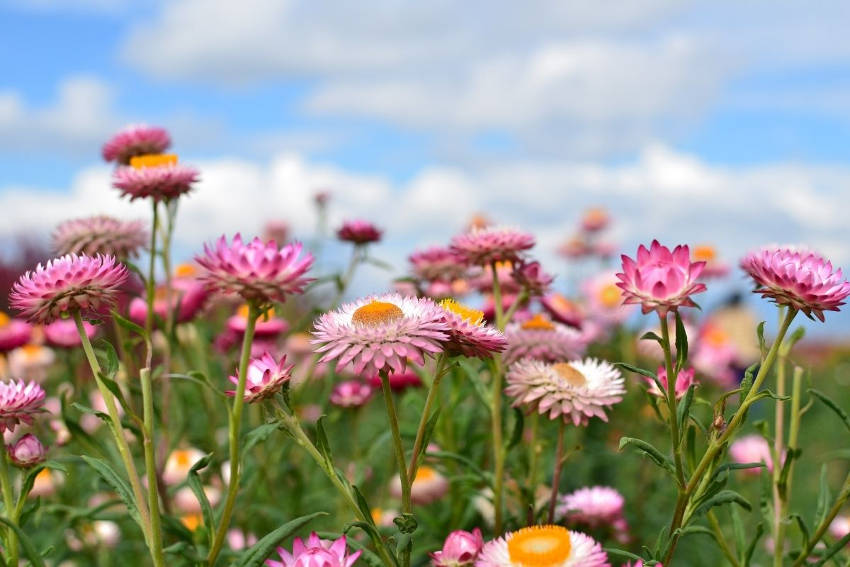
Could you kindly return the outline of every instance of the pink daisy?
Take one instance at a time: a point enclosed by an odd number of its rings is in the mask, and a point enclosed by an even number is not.
[[[92,256],[69,254],[49,261],[44,265],[39,264],[34,271],[28,271],[14,284],[10,299],[11,305],[19,310],[31,320],[41,323],[49,323],[63,315],[78,310],[85,312],[93,312],[104,306],[109,306],[115,302],[115,296],[123,283],[127,280],[128,272],[125,266],[117,262],[113,256]]]
[[[694,368],[687,368],[679,371],[677,375],[675,387],[675,396],[678,400],[686,393],[692,384],[696,384],[695,373]],[[650,377],[643,377],[648,384],[648,392],[652,395],[665,398],[665,394],[659,390],[655,382]],[[666,390],[669,387],[667,374],[665,366],[659,366],[656,374],[659,381]]]
[[[357,551],[348,555],[345,535],[334,541],[321,540],[314,531],[305,543],[299,538],[294,539],[291,553],[280,546],[276,549],[282,561],[267,560],[265,564],[269,567],[352,567],[362,552]]]
[[[607,555],[599,543],[589,536],[560,526],[549,525],[527,527],[504,535],[485,544],[475,562],[475,567],[526,567],[530,565],[544,565],[548,567],[610,567]]]
[[[24,468],[28,468],[46,460],[46,450],[44,446],[35,435],[28,433],[22,437],[12,445],[7,446],[7,451],[10,459],[14,465]]]
[[[662,314],[671,311],[675,311],[681,306],[696,306],[689,296],[706,291],[706,285],[697,281],[705,265],[705,262],[691,262],[689,247],[685,245],[676,246],[672,252],[655,239],[648,250],[643,244],[638,249],[636,260],[622,254],[622,272],[616,275],[621,280],[617,285],[623,291],[624,304],[641,304],[643,314],[655,310]]]
[[[505,335],[507,342],[507,347],[503,356],[506,363],[510,364],[521,359],[527,358],[551,362],[558,362],[577,358],[585,352],[586,344],[581,333],[574,329],[558,323],[554,323],[539,314],[522,323],[512,323],[506,328]]]
[[[6,314],[0,311],[0,352],[7,352],[24,345],[28,343],[32,334],[32,325],[22,319],[11,318]]]
[[[238,233],[229,245],[224,235],[219,239],[214,248],[204,244],[204,254],[195,259],[206,271],[200,279],[213,289],[227,293],[237,293],[247,300],[258,300],[262,302],[284,302],[288,295],[303,293],[305,287],[312,279],[304,277],[312,265],[313,257],[309,252],[301,256],[302,248],[301,243],[289,243],[280,248],[273,242],[263,243],[258,237],[245,245],[241,237]]]
[[[286,366],[286,354],[278,361],[267,352],[260,357],[251,360],[247,369],[246,384],[244,395],[245,403],[252,403],[269,398],[279,391],[291,377],[293,365]],[[238,374],[228,377],[235,386],[239,381]],[[225,393],[230,396],[235,396],[236,390],[230,390]]]
[[[499,227],[489,227],[481,229],[475,228],[469,232],[457,235],[451,240],[450,249],[461,256],[471,265],[485,266],[500,261],[515,261],[519,259],[521,254],[535,245],[535,238],[530,234],[513,228]]]
[[[114,161],[120,164],[129,164],[132,157],[148,154],[158,154],[163,152],[171,145],[171,140],[167,131],[163,128],[140,124],[128,126],[116,134],[103,145],[102,154],[105,161],[110,162]]]
[[[149,234],[142,221],[124,221],[103,215],[93,217],[74,219],[63,222],[57,227],[52,236],[54,250],[61,255],[73,253],[91,255],[99,254],[112,255],[118,258],[136,257],[140,249],[144,248],[149,238]]]
[[[120,166],[113,172],[112,186],[122,191],[122,196],[129,196],[131,201],[140,198],[150,197],[157,201],[174,199],[192,190],[192,184],[198,180],[199,172],[194,168],[178,164],[176,157],[163,155],[151,156],[145,156],[133,157],[131,166]]]
[[[850,282],[845,280],[841,269],[834,269],[831,263],[817,253],[786,248],[767,248],[748,254],[741,262],[741,266],[753,279],[756,285],[755,291],[779,305],[785,305],[801,311],[811,319],[813,315],[820,320],[824,320],[824,311],[838,311],[850,293]]]
[[[383,232],[370,222],[361,220],[345,221],[336,233],[339,240],[361,245],[380,241]]]
[[[449,325],[449,338],[444,347],[448,354],[480,358],[490,358],[494,352],[500,352],[505,349],[507,342],[503,334],[496,329],[484,324],[484,312],[470,309],[450,299],[442,300],[440,304],[445,313],[444,321]]]
[[[472,532],[457,530],[450,533],[445,540],[442,549],[438,551],[430,553],[433,567],[460,567],[472,565],[478,556],[484,544],[481,532],[479,528],[475,528]]]
[[[359,380],[346,380],[335,385],[329,399],[330,403],[343,408],[360,407],[366,404],[371,398],[374,392],[372,386]]]
[[[19,423],[32,424],[33,416],[41,412],[45,397],[45,392],[39,384],[33,382],[13,381],[7,382],[0,382],[0,433],[7,431],[13,431]]]
[[[467,273],[467,267],[462,257],[448,248],[436,246],[412,253],[408,258],[414,275],[421,280],[430,281],[436,280],[450,282],[462,277]]]
[[[383,370],[402,373],[409,359],[420,365],[424,364],[424,355],[433,355],[443,350],[443,342],[448,339],[449,328],[445,321],[444,311],[430,300],[390,294],[368,297],[344,305],[338,310],[323,314],[315,321],[314,344],[322,345],[316,351],[324,354],[320,362],[337,361],[337,370],[341,371],[350,362],[356,374],[376,374]]]
[[[49,344],[56,347],[69,348],[79,347],[82,343],[75,321],[68,319],[58,319],[43,327],[44,337]],[[93,338],[97,331],[97,327],[89,323],[84,321],[83,326],[86,334],[89,339]]]
[[[585,525],[591,529],[600,528],[607,528],[615,524],[620,524],[623,516],[625,499],[615,488],[604,486],[582,487],[571,493],[560,496],[556,512],[557,517]]]

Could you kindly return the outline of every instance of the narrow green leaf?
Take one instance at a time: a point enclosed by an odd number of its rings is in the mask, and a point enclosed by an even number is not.
[[[691,384],[677,407],[677,420],[680,432],[685,432],[685,425],[690,414],[690,409],[694,396],[696,385]]]
[[[745,532],[743,523],[739,509],[733,506],[730,511],[730,514],[732,518],[733,532],[735,539],[735,547],[738,551],[739,559],[742,559],[742,555],[747,545]]]
[[[124,317],[119,313],[115,310],[111,310],[111,314],[113,318],[119,326],[131,332],[139,335],[145,338],[147,334],[144,328],[130,320]]]
[[[832,498],[827,476],[827,466],[825,462],[821,467],[820,476],[820,484],[815,517],[815,524],[820,525],[825,518],[828,512]]]
[[[653,340],[657,342],[661,345],[663,345],[663,341],[661,337],[654,332],[650,331],[640,336],[640,340]]]
[[[850,541],[850,535],[849,533],[836,542],[820,555],[820,560],[813,567],[817,567],[823,566],[826,562],[836,554],[845,548],[845,547]]]
[[[372,517],[371,509],[367,501],[359,489],[356,485],[350,485],[359,509],[366,522],[374,526],[374,521]]]
[[[619,451],[621,451],[627,446],[633,446],[635,449],[649,457],[655,464],[663,468],[672,474],[675,474],[675,467],[671,460],[651,444],[643,440],[630,437],[621,437],[619,444]]]
[[[0,517],[0,523],[4,524],[14,532],[26,556],[30,561],[34,567],[46,567],[41,555],[36,550],[32,542],[26,534],[16,525],[8,519],[4,517]]]
[[[688,340],[687,335],[680,313],[676,310],[675,315],[676,332],[675,336],[676,356],[676,367],[677,371],[682,370],[686,365],[688,358]]]
[[[847,429],[850,430],[850,416],[828,396],[819,390],[813,389],[808,389],[808,392],[813,395],[821,401],[835,413],[840,418]]]
[[[524,426],[524,416],[522,411],[518,408],[514,408],[514,416],[515,418],[514,425],[507,449],[509,451],[519,444],[522,439],[522,435]]]
[[[757,329],[757,337],[762,360],[765,358],[767,351],[766,343],[764,335],[765,321],[763,321],[758,324]]]
[[[198,471],[208,466],[214,454],[210,453],[200,459],[191,467],[187,476],[187,480],[188,484],[198,501],[201,507],[204,524],[208,537],[208,545],[212,547],[215,529],[214,518],[212,508],[204,490]]]
[[[703,514],[714,507],[732,503],[737,504],[748,511],[752,509],[751,505],[748,500],[738,493],[731,490],[722,490],[710,498],[707,499],[699,505],[695,511],[695,515]]]
[[[759,522],[756,527],[756,531],[743,556],[742,567],[749,567],[753,555],[757,545],[764,533],[764,522]]]
[[[128,509],[129,514],[140,527],[142,527],[141,521],[132,491],[129,484],[105,461],[84,455],[81,458],[101,476],[113,489],[124,502]]]
[[[114,347],[107,339],[98,339],[93,344],[98,354],[102,354],[102,358],[104,362],[104,372],[109,378],[114,378],[118,370],[119,366],[118,357]]]
[[[279,430],[282,426],[279,421],[275,420],[261,425],[248,432],[245,436],[243,452],[247,452],[256,445],[267,440],[275,431]]]
[[[276,529],[261,539],[249,549],[245,551],[236,563],[237,567],[260,567],[278,544],[309,522],[318,517],[327,514],[324,512],[318,512],[300,517],[285,524]]]
[[[808,528],[804,520],[800,515],[795,513],[796,514],[791,514],[791,518],[795,520],[801,533],[803,539],[801,545],[804,550],[808,546],[810,539],[810,533]]]
[[[333,461],[329,443],[323,423],[326,416],[322,415],[316,422],[317,434],[317,442],[318,448],[329,468],[333,468]]]

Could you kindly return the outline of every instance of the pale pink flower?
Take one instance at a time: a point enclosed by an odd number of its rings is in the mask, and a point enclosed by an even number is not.
[[[573,260],[582,258],[591,254],[593,250],[591,244],[587,241],[583,235],[576,235],[569,238],[562,244],[558,247],[557,251],[559,255],[569,260]]]
[[[471,532],[457,530],[452,532],[446,537],[442,549],[438,551],[430,553],[433,567],[460,567],[472,565],[480,552],[484,544],[480,529],[476,528]]]
[[[425,505],[438,500],[444,497],[448,491],[449,487],[449,483],[448,479],[432,467],[425,465],[421,465],[417,470],[416,476],[411,486],[411,499],[413,503]],[[400,477],[396,474],[393,478],[390,484],[390,493],[396,498],[402,498],[402,490]]]
[[[255,337],[275,337],[285,332],[289,329],[289,325],[284,319],[277,317],[274,308],[270,308],[263,313],[257,320],[255,324]],[[227,322],[228,329],[242,336],[247,328],[249,309],[247,305],[243,305],[239,309],[236,314],[230,317]]]
[[[121,259],[136,256],[140,250],[145,247],[149,239],[149,234],[143,221],[125,221],[104,215],[68,220],[58,225],[52,235],[53,247],[57,254],[85,254],[91,256],[97,254],[111,255]]]
[[[8,366],[11,375],[26,381],[44,382],[48,376],[48,371],[56,359],[56,355],[53,349],[40,344],[31,343],[10,351],[7,356]]]
[[[238,551],[249,548],[250,547],[257,543],[258,539],[254,534],[248,533],[240,529],[234,529],[227,530],[226,539],[231,550]]]
[[[245,403],[252,403],[267,399],[277,393],[291,377],[293,365],[286,366],[286,354],[278,361],[266,351],[262,356],[251,360],[247,369],[246,384],[244,395]],[[235,386],[239,381],[237,374],[228,378]],[[228,390],[225,394],[232,396],[236,395],[236,390]]]
[[[336,233],[339,240],[361,245],[380,241],[383,232],[370,222],[361,220],[345,221]]]
[[[701,275],[702,279],[721,278],[727,276],[730,271],[730,266],[718,257],[716,249],[710,245],[698,245],[693,248],[692,253],[692,257],[693,261],[705,261],[705,266]]]
[[[486,358],[492,357],[493,353],[503,351],[508,343],[500,331],[485,324],[483,312],[468,308],[450,299],[441,302],[440,306],[445,312],[444,321],[449,325],[449,338],[444,347],[447,353],[451,355],[461,355],[469,357]]]
[[[634,311],[634,305],[623,305],[623,295],[618,284],[617,273],[613,270],[600,273],[585,280],[581,286],[583,296],[586,302],[589,317],[597,320],[606,325],[615,325],[623,323]]]
[[[35,435],[28,433],[22,437],[12,445],[7,446],[8,455],[12,463],[19,467],[28,468],[42,462],[46,459],[46,450],[44,446]]]
[[[520,259],[522,253],[535,245],[535,238],[530,234],[513,228],[501,227],[488,227],[483,229],[473,228],[470,232],[457,235],[451,240],[450,249],[462,257],[471,265],[485,266],[500,261],[515,261]]]
[[[833,519],[828,528],[829,533],[834,539],[839,540],[849,534],[850,534],[850,516],[844,515],[838,515]]]
[[[139,124],[128,126],[116,134],[105,143],[102,149],[102,154],[105,161],[110,162],[114,161],[120,164],[129,164],[132,157],[149,154],[158,154],[164,152],[171,144],[170,136],[164,128]]]
[[[580,332],[572,328],[562,324],[549,321],[538,313],[532,318],[522,323],[512,323],[507,326],[505,333],[507,344],[503,357],[507,365],[525,358],[551,362],[560,362],[576,358],[584,354],[586,345]]]
[[[475,562],[475,567],[526,567],[530,565],[545,565],[549,567],[610,567],[607,555],[599,543],[589,536],[579,532],[569,530],[565,527],[552,525],[526,527],[504,535],[485,544]]]
[[[820,321],[824,320],[824,311],[838,311],[850,293],[850,282],[845,280],[841,269],[834,269],[831,263],[817,253],[786,248],[767,248],[748,254],[741,262],[741,266],[753,279],[756,285],[755,292],[779,305],[788,306],[801,311],[810,318],[817,317]]]
[[[0,353],[9,351],[29,343],[32,333],[32,325],[22,319],[11,318],[6,314],[0,311]]]
[[[416,251],[408,257],[413,274],[421,280],[430,281],[436,280],[450,282],[462,277],[467,273],[467,267],[463,258],[457,253],[446,247],[435,246],[422,250]]]
[[[768,471],[773,471],[773,466],[772,453],[767,441],[761,436],[757,434],[749,434],[736,439],[729,448],[729,455],[733,462],[741,464],[763,462]],[[741,470],[746,474],[753,475],[760,475],[761,468],[750,468]]]
[[[360,407],[366,404],[371,398],[374,392],[373,388],[368,384],[358,380],[346,380],[335,385],[329,399],[332,404],[343,408]]]
[[[314,531],[306,542],[297,537],[293,542],[292,553],[281,547],[276,548],[281,561],[268,560],[264,563],[269,567],[352,567],[361,554],[359,550],[348,555],[346,544],[346,539],[345,535],[334,541],[321,540]]]
[[[171,486],[179,484],[185,481],[192,466],[206,455],[203,451],[193,447],[176,449],[170,453],[166,461],[162,474],[162,480],[166,485]]]
[[[691,362],[696,370],[724,388],[733,386],[736,382],[737,376],[734,366],[739,362],[738,349],[729,336],[719,327],[708,322],[700,329],[691,358]]]
[[[636,260],[622,254],[622,272],[616,275],[621,280],[617,285],[622,289],[625,304],[641,304],[643,314],[655,310],[662,315],[669,311],[675,311],[682,306],[696,306],[689,296],[706,291],[706,285],[697,281],[704,267],[705,262],[691,262],[689,247],[685,245],[676,246],[672,251],[654,239],[649,249],[642,245],[638,249]]]
[[[272,241],[276,242],[279,246],[284,244],[288,239],[290,232],[290,226],[286,221],[280,220],[268,220],[263,227],[262,240],[267,242]]]
[[[191,278],[175,278],[171,281],[170,302],[168,301],[169,293],[165,285],[157,286],[154,293],[153,310],[156,316],[163,321],[167,321],[169,312],[173,312],[176,323],[185,323],[194,319],[206,305],[210,294],[206,287],[198,280]],[[141,325],[145,323],[147,316],[147,300],[143,298],[135,298],[130,302],[129,311],[130,319]]]
[[[686,393],[691,385],[698,383],[695,378],[695,372],[694,368],[687,368],[679,371],[676,378],[675,391],[675,396],[678,400]],[[662,397],[667,396],[658,387],[656,383],[649,377],[642,377],[646,380],[648,387],[648,392],[652,395]],[[666,390],[669,387],[667,374],[665,366],[659,366],[656,374],[659,381]]]
[[[125,166],[118,167],[113,173],[112,185],[121,191],[122,196],[128,196],[131,201],[140,198],[151,198],[157,201],[168,201],[191,191],[193,184],[199,180],[199,173],[195,168],[177,163],[175,162],[141,167]]]
[[[81,345],[81,338],[74,321],[69,319],[57,319],[43,327],[44,336],[47,342],[53,346],[64,348],[73,348]],[[97,327],[89,323],[84,321],[83,325],[86,335],[89,339],[93,338],[97,331]]]
[[[7,431],[13,431],[20,422],[31,425],[33,420],[33,416],[41,412],[45,397],[45,392],[39,384],[33,382],[13,381],[7,382],[0,382],[0,433]]]
[[[593,486],[581,488],[571,493],[559,496],[558,504],[556,510],[556,517],[562,518],[568,521],[582,524],[591,529],[610,527],[614,524],[622,524],[625,500],[623,496],[614,488],[606,486]]]
[[[229,245],[224,235],[219,239],[214,248],[204,244],[204,255],[196,257],[197,263],[207,270],[201,277],[211,288],[227,293],[237,293],[247,300],[258,300],[264,302],[283,302],[289,295],[303,293],[305,286],[312,280],[304,276],[313,264],[313,256],[309,253],[301,254],[303,246],[299,243],[290,243],[280,248],[273,242],[264,244],[258,237],[245,245],[238,233]]]

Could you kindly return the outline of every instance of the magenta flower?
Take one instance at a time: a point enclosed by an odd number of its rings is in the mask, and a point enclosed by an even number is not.
[[[686,393],[692,384],[697,384],[695,377],[695,368],[687,368],[679,371],[676,378],[675,391],[675,396],[678,400]],[[650,377],[644,377],[648,384],[648,392],[652,395],[660,397],[666,397],[665,393],[660,391],[656,383]],[[659,366],[656,374],[659,381],[666,390],[669,387],[667,374],[665,366]]]
[[[845,280],[841,269],[834,269],[831,263],[817,253],[786,248],[767,248],[748,254],[741,262],[741,266],[753,279],[756,285],[755,292],[779,305],[788,306],[803,312],[811,319],[813,315],[824,322],[824,311],[838,311],[850,293],[850,282]]]
[[[170,312],[174,312],[175,323],[185,323],[194,319],[205,306],[210,293],[200,281],[189,277],[179,277],[172,280],[171,299],[169,306],[168,295],[165,285],[157,286],[154,294],[153,311],[161,320],[166,321]],[[131,302],[129,308],[129,315],[132,320],[141,325],[147,320],[147,300],[143,298],[134,298]]]
[[[294,364],[286,366],[286,355],[282,356],[279,362],[267,352],[258,358],[253,358],[250,362],[247,370],[246,385],[243,399],[247,403],[252,403],[270,398],[282,388],[284,384],[290,380]],[[236,386],[239,381],[238,374],[228,378]],[[236,390],[229,390],[225,393],[230,396],[235,396]]]
[[[575,328],[581,328],[584,316],[581,309],[578,304],[568,299],[564,296],[558,293],[550,293],[540,298],[540,303],[553,320]]]
[[[129,164],[132,157],[148,154],[158,154],[163,152],[171,145],[171,140],[167,131],[163,128],[140,124],[138,125],[130,125],[116,134],[103,145],[102,154],[105,161],[110,162],[114,161],[120,164]]]
[[[46,450],[44,446],[35,435],[28,433],[22,437],[12,445],[7,446],[8,455],[13,464],[19,467],[28,468],[42,462],[46,459]]]
[[[247,300],[257,300],[261,302],[284,302],[288,295],[303,293],[305,287],[312,279],[304,277],[312,265],[313,257],[309,252],[301,256],[302,248],[301,243],[289,243],[280,248],[273,242],[263,243],[258,237],[245,245],[241,237],[238,233],[229,245],[224,235],[219,239],[214,248],[204,244],[204,254],[195,259],[207,272],[200,277],[210,288],[227,293],[237,293]]]
[[[440,307],[445,311],[444,320],[449,325],[449,338],[444,347],[448,354],[480,358],[491,358],[494,352],[501,352],[506,348],[507,342],[503,334],[495,328],[490,327],[484,323],[484,313],[466,307],[450,299],[441,302]]]
[[[706,262],[691,262],[689,247],[685,245],[676,246],[672,252],[655,239],[648,250],[643,244],[638,249],[636,261],[626,255],[622,255],[622,273],[618,273],[617,277],[620,281],[617,285],[623,291],[624,304],[641,304],[643,314],[655,310],[662,315],[669,311],[675,311],[681,306],[696,306],[689,296],[706,291],[706,285],[698,281]]]
[[[437,281],[450,282],[462,277],[467,273],[467,267],[463,257],[448,248],[436,246],[412,253],[408,258],[414,275],[418,278],[425,281]]]
[[[32,325],[22,319],[12,318],[0,311],[0,353],[7,352],[24,345],[28,343],[32,334]]]
[[[58,319],[43,327],[44,335],[47,342],[52,346],[64,348],[72,348],[80,346],[82,343],[75,321],[68,319]],[[83,326],[86,334],[89,339],[93,338],[97,331],[97,327],[89,323],[84,321]]]
[[[417,373],[408,369],[399,373],[390,373],[388,378],[392,392],[402,392],[407,389],[421,387],[422,383],[421,379]],[[380,375],[374,375],[369,378],[369,384],[374,388],[379,390],[382,386]]]
[[[63,222],[57,227],[52,236],[54,250],[61,255],[73,253],[91,255],[99,254],[112,255],[118,258],[126,258],[136,256],[139,250],[144,248],[149,238],[149,234],[142,221],[124,221],[104,215],[85,218],[73,219]]]
[[[457,530],[450,533],[445,540],[442,549],[438,551],[430,553],[433,567],[459,567],[472,565],[480,552],[484,544],[480,529],[476,528],[471,532]]]
[[[466,262],[472,265],[486,266],[498,261],[519,261],[521,253],[535,246],[534,236],[516,229],[503,227],[488,227],[483,229],[474,228],[469,232],[457,235],[451,240],[450,249],[464,258]]]
[[[167,163],[159,165],[137,167],[129,166],[121,166],[114,171],[112,182],[113,186],[121,191],[123,196],[129,196],[131,201],[140,198],[151,198],[157,201],[174,199],[190,191],[193,185],[199,178],[199,172],[194,168],[175,163]]]
[[[282,561],[267,560],[265,564],[269,567],[352,567],[361,554],[360,550],[348,555],[345,535],[334,541],[321,540],[314,531],[305,543],[299,537],[294,540],[291,553],[281,547],[276,548]]]
[[[359,380],[347,380],[337,384],[334,388],[330,396],[330,403],[337,406],[345,408],[360,407],[366,404],[371,398],[374,392],[373,388],[370,385]]]
[[[507,365],[525,358],[552,362],[560,362],[580,357],[586,349],[586,341],[580,332],[572,328],[559,323],[554,323],[548,320],[540,314],[536,315],[523,323],[513,323],[508,325],[505,332],[507,344],[503,357]]]
[[[538,261],[529,262],[521,261],[514,264],[512,274],[513,278],[519,286],[525,289],[531,297],[535,297],[543,295],[550,287],[555,278],[543,270],[541,265]]]
[[[112,305],[121,286],[128,278],[127,268],[116,261],[113,256],[92,256],[69,254],[49,261],[44,265],[39,264],[34,271],[28,271],[14,284],[10,299],[11,305],[20,311],[32,321],[47,324],[65,314],[78,310],[85,312],[94,312],[102,307]]]
[[[45,397],[45,392],[39,384],[33,382],[13,381],[7,382],[0,382],[0,433],[7,431],[13,431],[19,423],[32,424],[33,415],[41,412]]]
[[[429,299],[403,297],[397,294],[387,294],[380,296],[368,297],[344,305],[338,310],[323,314],[315,323],[314,344],[322,345],[316,351],[324,354],[320,362],[336,360],[338,372],[351,363],[355,374],[377,374],[384,370],[400,373],[404,370],[409,359],[420,365],[424,364],[424,356],[436,354],[444,349],[442,343],[447,339],[448,326],[444,321],[444,312]]]
[[[361,220],[345,221],[336,233],[339,240],[361,245],[380,241],[383,232],[370,222]]]

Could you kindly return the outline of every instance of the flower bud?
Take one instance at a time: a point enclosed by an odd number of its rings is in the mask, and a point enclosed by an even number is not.
[[[15,443],[7,447],[8,453],[11,460],[14,465],[25,468],[31,467],[45,460],[46,456],[46,450],[42,443],[32,434],[26,434]]]

